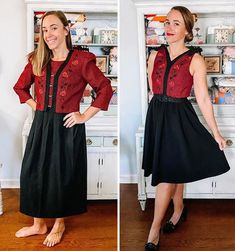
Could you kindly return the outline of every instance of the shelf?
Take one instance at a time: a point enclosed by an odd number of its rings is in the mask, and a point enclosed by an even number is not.
[[[88,43],[73,43],[74,46],[80,46],[95,47],[116,47],[119,45],[115,44],[102,44]]]
[[[205,43],[203,44],[186,44],[186,46],[190,46],[203,47],[224,47],[231,46],[235,46],[235,43],[220,44],[216,43],[210,44]]]
[[[212,77],[224,77],[222,78],[229,77],[227,78],[235,77],[235,75],[233,74],[207,74],[207,76]]]
[[[216,43],[212,44],[208,44],[204,43],[205,44],[186,44],[186,47],[190,46],[201,47],[224,47],[231,46],[235,46],[235,43],[225,44],[214,44]],[[161,45],[162,44],[159,44],[155,45],[146,45],[146,47],[160,47]]]
[[[119,76],[115,74],[104,74],[105,77],[116,78]]]
[[[102,44],[88,43],[73,43],[73,46],[80,46],[95,47],[116,47],[119,45],[115,44]],[[34,42],[35,45],[38,45],[38,42]]]
[[[86,104],[82,103],[80,103],[80,106],[83,107],[87,107],[91,105],[90,103]],[[109,104],[109,107],[116,107],[119,105],[115,104]]]

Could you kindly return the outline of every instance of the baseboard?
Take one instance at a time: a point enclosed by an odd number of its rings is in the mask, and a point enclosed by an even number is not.
[[[1,188],[20,188],[20,180],[18,179],[2,179],[0,180],[1,184]]]
[[[129,183],[138,183],[137,174],[133,175],[120,175],[120,183],[124,183],[122,184]]]
[[[0,179],[1,184],[0,188],[20,188],[20,183],[19,179],[2,179],[1,181]],[[124,183],[138,183],[137,174],[133,175],[120,175],[120,183],[126,184]]]

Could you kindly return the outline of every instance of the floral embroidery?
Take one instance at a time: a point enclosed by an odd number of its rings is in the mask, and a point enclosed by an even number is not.
[[[44,92],[42,88],[39,88],[39,94],[43,94],[43,92]]]
[[[68,74],[65,70],[62,74],[62,77],[67,78],[68,78]]]
[[[72,65],[76,66],[77,64],[78,66],[79,61],[77,60],[73,60],[72,63]]]
[[[191,80],[189,73],[189,66],[193,55],[184,55],[184,56],[175,62],[172,66],[169,73],[168,80],[167,95],[172,96],[179,97],[184,96],[188,96],[187,93],[189,88],[188,87]]]
[[[60,92],[60,96],[66,96],[66,92],[67,91],[63,90]]]

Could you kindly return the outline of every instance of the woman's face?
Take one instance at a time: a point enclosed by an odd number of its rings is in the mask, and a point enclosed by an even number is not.
[[[177,42],[181,40],[184,42],[185,37],[188,32],[187,31],[185,25],[184,20],[180,12],[176,10],[171,10],[168,14],[165,22],[165,26],[164,27],[167,41],[169,44],[172,43]]]
[[[48,15],[50,16],[46,16],[43,20],[42,27],[43,34],[43,38],[46,44],[48,45],[49,49],[54,50],[59,48],[64,45],[66,45],[66,41],[65,39],[68,34],[68,31],[64,26],[58,17],[54,15]]]

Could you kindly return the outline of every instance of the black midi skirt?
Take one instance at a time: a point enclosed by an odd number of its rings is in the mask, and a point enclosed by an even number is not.
[[[223,151],[220,150],[218,144],[204,126],[200,122],[191,104],[186,98],[180,99],[166,97],[159,95],[154,95],[149,105],[146,119],[144,139],[144,144],[142,168],[144,169],[144,176],[146,177],[152,174],[151,186],[155,186],[162,182],[171,183],[187,183],[222,174],[228,171],[230,168]]]
[[[87,208],[87,158],[85,132],[85,124],[78,124],[69,129],[63,126],[64,122],[63,119],[66,114],[61,114],[50,111],[36,111],[28,139],[22,165],[20,180],[20,212],[33,217],[44,218],[56,218],[74,215],[86,212]]]

